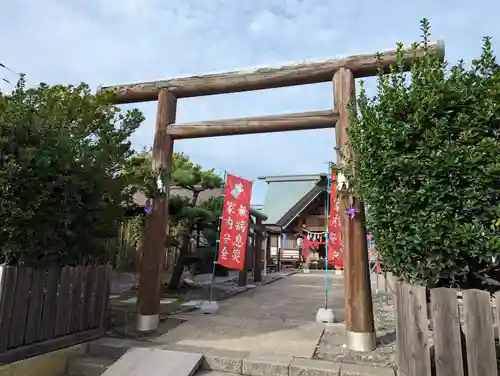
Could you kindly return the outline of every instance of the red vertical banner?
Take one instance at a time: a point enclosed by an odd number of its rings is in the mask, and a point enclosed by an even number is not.
[[[331,261],[336,268],[343,268],[343,262],[341,241],[341,226],[340,213],[339,200],[337,200],[336,188],[337,188],[336,176],[333,172],[331,176],[330,193],[330,197],[328,219],[328,260]]]
[[[249,215],[252,187],[252,182],[247,180],[227,173],[224,194],[224,199],[222,215],[219,238],[219,248],[217,262],[220,265],[232,269],[243,269],[244,265],[248,231]]]

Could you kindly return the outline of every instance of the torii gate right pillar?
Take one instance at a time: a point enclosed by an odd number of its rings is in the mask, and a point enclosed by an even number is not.
[[[373,317],[373,312],[366,233],[364,206],[358,197],[343,197],[340,207],[344,212],[351,204],[357,212],[353,218],[343,215],[341,223],[342,227],[345,294],[345,319],[347,339],[347,345],[350,350],[370,352],[376,348],[376,340]],[[354,75],[350,69],[340,68],[334,75],[333,79],[334,89],[334,107],[339,115],[336,127],[336,145],[346,159],[351,157],[352,151],[349,146],[347,129],[349,124],[349,103],[356,100]],[[338,162],[341,166],[344,162],[340,153],[336,156]]]

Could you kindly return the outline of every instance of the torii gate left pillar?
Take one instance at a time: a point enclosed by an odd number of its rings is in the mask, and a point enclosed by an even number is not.
[[[162,292],[162,279],[165,267],[166,252],[165,247],[168,230],[168,207],[171,179],[171,172],[174,144],[172,137],[165,130],[168,125],[175,123],[177,104],[177,98],[167,90],[161,90],[158,95],[156,126],[152,153],[153,169],[158,173],[163,173],[163,191],[158,196],[153,198],[151,214],[147,218],[143,252],[141,259],[138,298],[137,331],[146,332],[157,330],[159,324],[160,303]]]

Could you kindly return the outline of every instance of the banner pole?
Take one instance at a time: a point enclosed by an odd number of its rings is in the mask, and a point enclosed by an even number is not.
[[[221,198],[222,198],[222,202],[220,214],[218,220],[217,228],[216,249],[214,253],[212,271],[211,280],[209,288],[209,302],[212,302],[213,298],[213,286],[215,278],[215,270],[219,252],[220,244],[220,233],[222,217],[224,206],[224,201],[227,171],[224,169],[224,181],[222,193]]]
[[[326,231],[325,252],[326,256],[325,269],[325,309],[329,308],[328,307],[328,300],[329,280],[328,276],[329,252],[329,214],[330,208],[331,186],[331,172],[329,169],[327,182],[326,209]]]

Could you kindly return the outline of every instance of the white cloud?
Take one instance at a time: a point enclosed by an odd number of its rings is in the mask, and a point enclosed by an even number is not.
[[[279,26],[284,26],[283,23],[291,22],[291,21],[279,17],[269,10],[264,10],[266,11],[261,12],[254,18],[249,27],[252,32],[256,32],[260,34],[266,34],[271,33],[276,30],[280,30],[281,33],[284,30]],[[280,25],[280,21],[284,21],[281,23]]]
[[[374,51],[394,46],[397,41],[409,43],[419,37],[419,19],[425,15],[431,20],[434,37],[446,40],[447,56],[452,62],[459,58],[470,59],[478,55],[481,35],[500,36],[493,0],[455,1],[452,8],[447,2],[404,2],[388,0],[381,6],[379,2],[359,1],[346,2],[315,0],[77,0],[71,2],[62,0],[19,0],[2,2],[0,8],[1,62],[28,75],[29,82],[70,83],[85,81],[93,86],[150,80],[253,66]],[[230,169],[237,174],[254,178],[259,175],[324,172],[326,162],[332,158],[333,130],[300,132],[181,141],[175,150],[184,151],[204,166]],[[332,107],[332,91],[329,84],[183,100],[179,104],[178,121],[190,121],[325,109]],[[138,105],[148,118],[134,137],[134,144],[138,147],[152,143],[155,111],[155,103]],[[0,71],[0,75],[15,80],[9,72]],[[260,188],[256,200],[263,199]],[[1,84],[4,90],[9,88],[7,84]]]

